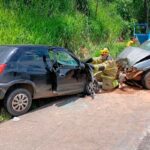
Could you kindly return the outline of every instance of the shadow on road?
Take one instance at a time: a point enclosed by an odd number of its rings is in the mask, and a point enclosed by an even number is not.
[[[63,100],[59,102],[58,101],[55,105],[58,107],[61,107],[65,105],[68,105],[69,103],[73,103],[79,99],[80,98],[76,95],[75,97],[75,95],[70,97],[67,98],[67,97]]]
[[[52,98],[40,99],[34,100],[31,108],[31,111],[34,111],[45,108],[46,107],[48,107],[54,105],[58,107],[60,107],[70,104],[68,103],[73,103],[79,99],[81,97],[78,95],[70,95],[72,96],[68,96],[56,97]]]
[[[142,90],[146,90],[145,89],[137,87],[138,86],[134,86],[124,85],[124,87],[123,88],[119,88],[115,90],[115,93],[122,94],[134,94]]]
[[[40,110],[41,109],[54,105],[58,107],[61,107],[66,105],[70,103],[73,103],[81,97],[78,95],[70,95],[72,96],[67,96],[57,97],[49,98],[41,99],[33,100],[32,105],[28,113],[29,113]],[[5,109],[3,103],[3,101],[0,101],[0,123],[1,123],[12,118],[12,117]]]

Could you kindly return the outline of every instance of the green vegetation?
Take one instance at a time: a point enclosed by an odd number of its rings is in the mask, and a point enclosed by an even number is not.
[[[140,3],[136,0],[68,0],[46,0],[48,1],[38,0],[0,0],[0,44],[41,44],[54,45],[66,47],[71,49],[77,54],[81,45],[85,45],[90,51],[93,55],[93,51],[97,50],[103,47],[108,47],[111,49],[111,53],[115,56],[122,47],[118,46],[115,48],[116,42],[117,44],[117,39],[121,36],[124,38],[128,37],[130,33],[130,24],[143,18],[142,22],[146,20],[146,19],[143,15],[145,8],[149,2],[148,0],[142,0]],[[139,15],[139,11],[143,11],[141,15]],[[139,9],[134,10],[135,7]]]
[[[0,123],[11,118],[11,116],[2,108],[0,108]]]
[[[84,45],[93,52],[95,49],[99,49],[105,46],[109,46],[116,42],[118,38],[121,34],[126,25],[123,19],[117,13],[116,8],[114,4],[109,4],[107,5],[99,1],[98,4],[94,0],[88,1],[84,0],[81,5],[79,0],[69,0],[71,1],[63,0],[49,0],[45,2],[41,0],[24,0],[16,1],[18,0],[11,1],[7,0],[1,0],[0,5],[0,44],[44,44],[62,46],[67,47],[73,50],[77,54],[80,46]],[[82,6],[86,4],[88,6]]]

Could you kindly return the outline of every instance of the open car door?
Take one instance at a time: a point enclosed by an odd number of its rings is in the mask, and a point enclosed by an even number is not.
[[[50,58],[53,63],[53,67],[55,71],[56,75],[57,84],[57,88],[56,90],[57,92],[72,93],[78,93],[83,91],[85,86],[85,80],[84,74],[80,67],[80,62],[76,59],[69,53],[65,51],[57,49],[53,49],[55,50],[50,50],[49,53]]]

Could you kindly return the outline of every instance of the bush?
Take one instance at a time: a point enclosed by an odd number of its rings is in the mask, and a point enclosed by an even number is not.
[[[91,54],[97,49],[104,48],[102,47],[112,46],[121,34],[125,26],[125,23],[117,13],[115,5],[111,3],[107,5],[99,1],[97,8],[96,1],[92,0],[90,1],[86,1],[85,6],[79,7],[76,6],[76,0],[69,0],[71,1],[63,0],[47,0],[46,3],[41,0],[24,0],[16,1],[18,0],[11,1],[7,1],[1,0],[0,7],[0,19],[1,17],[0,26],[0,44],[42,44],[62,46],[71,49],[77,54],[81,45],[85,45],[89,49]],[[79,8],[87,8],[85,13],[82,9],[80,12]]]

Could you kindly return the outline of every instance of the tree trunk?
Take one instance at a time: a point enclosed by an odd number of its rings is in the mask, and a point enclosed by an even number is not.
[[[144,11],[145,17],[145,22],[148,23],[149,21],[149,10],[148,1],[150,0],[144,0],[144,9],[145,13]]]
[[[96,0],[96,7],[95,16],[97,16],[98,6],[98,0]]]

